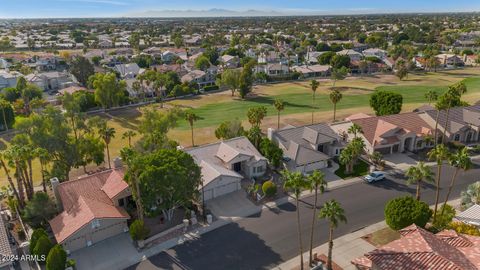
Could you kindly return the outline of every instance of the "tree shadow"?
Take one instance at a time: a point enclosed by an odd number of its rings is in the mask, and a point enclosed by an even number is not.
[[[148,259],[126,269],[128,270],[155,269],[167,269],[171,270],[184,269],[207,269],[211,270],[220,269],[270,269],[281,262],[281,257],[268,246],[255,234],[245,230],[235,223],[230,223],[212,232],[204,234],[200,238],[188,241],[171,249],[149,258]],[[220,248],[221,252],[214,252]]]
[[[395,182],[397,181],[393,181],[386,179],[385,180],[379,181],[371,184],[378,188],[380,188],[390,190],[395,190],[412,194],[412,195],[416,193],[416,189],[408,186],[406,184],[402,184]]]

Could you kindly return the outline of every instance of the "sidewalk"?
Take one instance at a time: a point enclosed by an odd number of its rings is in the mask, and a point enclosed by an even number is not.
[[[373,224],[355,232],[334,239],[333,252],[333,261],[338,265],[345,270],[354,270],[357,268],[350,263],[354,259],[362,256],[365,254],[377,248],[363,239],[361,237],[387,227],[385,221],[382,221],[375,224]],[[287,261],[272,269],[279,270],[290,270],[299,268],[299,258],[297,256]],[[328,255],[328,242],[313,249],[313,253]],[[455,199],[447,202],[455,208],[458,208],[461,202],[461,199]],[[305,263],[309,261],[309,250],[303,254]],[[431,208],[434,208],[432,204]]]

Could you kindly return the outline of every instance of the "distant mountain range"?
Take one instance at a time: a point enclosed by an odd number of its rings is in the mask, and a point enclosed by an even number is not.
[[[132,17],[241,17],[264,16],[278,16],[301,15],[314,15],[320,13],[300,11],[302,12],[287,12],[271,10],[257,10],[251,9],[249,10],[239,11],[223,9],[209,9],[207,10],[149,10],[145,11],[126,14],[123,16]]]

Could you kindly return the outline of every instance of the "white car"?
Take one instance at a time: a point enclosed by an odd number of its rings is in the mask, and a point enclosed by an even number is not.
[[[364,177],[364,180],[370,183],[378,181],[386,179],[385,178],[385,174],[383,172],[375,171]]]

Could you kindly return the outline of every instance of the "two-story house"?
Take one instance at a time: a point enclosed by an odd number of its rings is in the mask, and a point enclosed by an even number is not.
[[[238,137],[232,139],[187,149],[183,150],[192,156],[195,162],[201,167],[202,179],[202,185],[198,188],[206,201],[217,197],[226,195],[241,188],[241,179],[246,178],[251,179],[255,177],[259,177],[265,174],[267,166],[267,162],[266,158],[262,156],[246,137]]]
[[[63,246],[68,253],[89,246],[106,239],[128,231],[127,221],[130,217],[125,209],[126,205],[132,202],[131,191],[128,185],[123,179],[124,173],[121,168],[116,168],[80,178],[76,180],[72,180],[60,183],[57,178],[50,179],[57,203],[57,206],[62,212],[51,220],[49,222],[57,242]]]
[[[342,139],[334,131],[328,124],[322,123],[298,127],[289,126],[283,129],[278,130],[268,129],[268,137],[280,147],[284,153],[284,165],[290,170],[305,173],[309,173],[315,170],[328,167],[328,162],[331,158],[339,155],[344,146]]]

